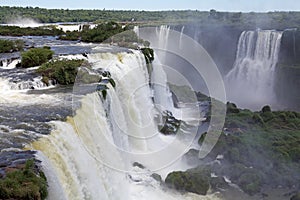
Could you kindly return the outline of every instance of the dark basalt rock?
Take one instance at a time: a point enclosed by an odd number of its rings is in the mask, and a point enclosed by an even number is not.
[[[291,200],[300,200],[300,192],[296,193],[298,194],[293,195],[290,199]]]
[[[176,119],[171,112],[166,110],[166,111],[163,112],[163,125],[159,125],[159,128],[160,132],[166,135],[169,135],[176,134],[180,127],[181,121],[181,120]]]
[[[133,165],[133,167],[138,167],[142,169],[145,169],[145,166],[137,162],[134,162]]]
[[[153,173],[151,176],[152,178],[161,183],[162,183],[162,179],[160,175],[156,173]]]

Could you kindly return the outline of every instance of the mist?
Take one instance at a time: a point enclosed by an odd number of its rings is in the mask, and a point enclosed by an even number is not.
[[[12,18],[8,20],[7,19],[7,24],[11,25],[15,25],[21,27],[38,27],[44,25],[38,22],[40,21],[37,21],[37,20],[30,18],[18,16],[16,16]]]

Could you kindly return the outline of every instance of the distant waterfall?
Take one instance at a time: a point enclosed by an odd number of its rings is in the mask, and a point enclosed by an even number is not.
[[[181,49],[182,44],[182,40],[184,29],[186,27],[182,26],[180,36],[179,46]]]
[[[270,30],[259,30],[255,31],[243,31],[239,39],[235,63],[233,69],[226,75],[227,93],[228,99],[238,104],[239,106],[254,109],[258,109],[265,104],[272,104],[275,97],[274,92],[274,85],[275,69],[278,59],[280,48],[282,33],[283,32]]]
[[[165,49],[167,48],[169,38],[170,26],[165,25],[161,25],[161,26],[156,28],[156,34],[158,38],[158,43],[160,48]]]

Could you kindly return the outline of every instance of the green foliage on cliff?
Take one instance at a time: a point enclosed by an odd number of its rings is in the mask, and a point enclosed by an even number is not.
[[[177,171],[179,172],[173,172],[169,174],[168,175],[165,181],[166,185],[171,188],[181,191],[186,192],[191,192],[202,195],[206,195],[208,190],[210,186],[210,169],[208,168],[203,167],[200,167],[184,172]]]
[[[4,40],[0,39],[0,53],[10,53],[16,51],[22,51],[24,46],[24,42],[21,40],[14,40],[16,41],[8,40]]]
[[[48,194],[47,189],[47,181],[45,175],[41,172],[37,172],[34,168],[34,164],[33,160],[28,160],[24,168],[20,169],[16,169],[8,173],[6,177],[0,180],[0,199],[14,199],[31,200],[33,199],[40,200],[38,199],[45,200]]]
[[[44,64],[35,71],[43,76],[43,80],[47,85],[49,80],[53,80],[62,85],[66,85],[73,84],[75,81],[78,70],[79,67],[83,64],[84,60],[69,60],[65,59],[61,60],[53,60]]]
[[[63,31],[59,30],[52,26],[44,27],[40,27],[32,28],[30,27],[22,28],[15,26],[0,26],[0,35],[5,36],[55,36],[63,34]]]
[[[45,63],[51,59],[54,53],[55,52],[51,51],[48,47],[45,47],[41,48],[34,48],[30,49],[27,51],[22,53],[21,66],[25,68],[27,68],[41,65],[41,64]]]
[[[262,189],[268,187],[272,188],[281,187],[287,189],[293,188],[300,190],[300,177],[299,173],[300,169],[300,113],[288,111],[272,111],[269,106],[264,106],[261,111],[253,112],[246,109],[239,109],[232,103],[227,103],[227,111],[224,129],[217,143],[207,157],[197,162],[201,163],[199,167],[203,165],[210,166],[211,172],[220,178],[224,176],[228,177],[232,183],[236,184],[246,193],[250,195],[254,195],[258,193],[263,193]],[[176,182],[174,188],[180,190],[186,190],[186,186],[181,180],[188,175],[186,171],[181,173],[171,174],[172,180]],[[186,155],[188,159],[198,160],[199,150],[191,150]],[[208,133],[204,133],[199,139],[198,144],[202,145]],[[223,155],[222,158],[218,158],[220,164],[213,164],[216,159],[219,155]],[[192,183],[189,185],[193,185],[197,182],[191,178]],[[210,180],[210,185],[212,186],[213,181]]]
[[[220,154],[224,155],[224,163],[221,170],[216,170],[216,173],[228,176],[232,181],[240,186],[242,190],[251,195],[259,193],[263,184],[270,186],[276,187],[280,185],[286,187],[294,185],[299,188],[300,177],[298,173],[300,170],[300,145],[300,114],[296,112],[286,111],[271,111],[270,106],[264,106],[260,112],[252,112],[248,110],[237,109],[240,112],[227,112],[224,132],[220,137],[218,142],[209,156],[213,158]],[[228,104],[226,105],[232,108],[232,105]]]
[[[87,30],[82,32],[81,36],[81,40],[85,42],[102,42],[110,38],[111,41],[113,42],[113,38],[111,38],[113,36],[119,33],[123,32],[123,29],[120,24],[119,24],[115,22],[106,22],[108,23],[103,23],[98,25],[93,29]]]

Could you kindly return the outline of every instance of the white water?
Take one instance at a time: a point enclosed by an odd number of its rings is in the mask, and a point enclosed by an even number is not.
[[[139,38],[140,36],[139,31],[139,27],[138,26],[134,26],[133,30],[136,34]]]
[[[244,31],[239,38],[238,48],[235,63],[233,68],[226,76],[227,91],[228,99],[238,104],[239,106],[254,109],[259,109],[266,104],[272,104],[275,98],[274,91],[274,87],[275,69],[278,59],[282,34],[282,32],[269,30],[258,30],[256,31]]]
[[[16,59],[10,62],[7,60],[2,60],[2,66],[1,64],[0,68],[7,69],[11,69],[16,68],[16,65],[21,62],[21,59]]]
[[[179,44],[179,48],[183,47],[182,46],[182,37],[184,33],[183,32],[185,27],[183,26],[182,25],[180,36]]]
[[[47,86],[47,84],[46,84],[42,81],[42,77],[38,76],[40,77],[36,77],[31,80],[22,81],[15,83],[9,83],[12,90],[22,90],[39,89],[46,89],[53,88],[55,84],[54,83],[53,81],[49,81]]]
[[[176,114],[175,109],[173,104],[172,95],[169,89],[169,87],[167,83],[167,76],[160,63],[158,60],[153,60],[155,61],[151,64],[153,65],[153,70],[151,76],[151,81],[154,92],[154,101],[157,105],[158,107],[161,111],[168,110],[172,112],[174,114]],[[180,116],[175,116],[178,117]]]
[[[18,89],[17,85],[17,84],[9,82],[9,80],[8,79],[0,78],[0,94],[1,92],[0,100],[0,104],[9,104],[24,105],[45,104],[49,104],[53,105],[61,103],[59,99],[53,95],[44,94],[28,95],[27,92],[29,90],[22,90]],[[17,87],[17,88],[14,89],[14,87]]]
[[[165,25],[161,25],[161,26],[156,28],[156,36],[158,39],[158,47],[163,50],[167,50],[169,38],[170,26]],[[160,58],[161,62],[164,62],[165,57],[162,55],[165,55],[165,53],[164,52],[160,52],[163,54],[159,56],[161,57]]]
[[[151,81],[154,93],[154,100],[155,104],[157,104],[159,109],[163,110],[167,110],[171,111],[176,118],[181,119],[180,113],[178,113],[179,111],[174,108],[174,105],[171,92],[170,92],[167,80],[168,80],[166,72],[164,71],[164,67],[162,63],[165,63],[166,55],[166,51],[168,47],[168,44],[170,28],[171,27],[164,25],[161,26],[156,28],[156,36],[158,39],[157,47],[159,48],[158,52],[156,52],[155,57],[155,59],[152,65],[153,65],[153,70],[151,76]]]
[[[62,199],[88,199],[115,200],[120,199],[124,200],[163,199],[169,200],[182,199],[217,199],[215,195],[202,196],[191,194],[182,194],[162,188],[157,181],[149,176],[154,172],[162,173],[163,179],[170,170],[185,170],[188,166],[183,166],[180,162],[170,165],[188,149],[188,145],[192,142],[189,138],[189,134],[185,137],[186,141],[181,138],[163,136],[158,133],[157,126],[154,120],[154,115],[157,114],[151,99],[152,94],[149,84],[149,78],[144,58],[141,53],[135,51],[131,53],[120,53],[116,54],[104,53],[88,54],[88,59],[92,64],[94,69],[101,68],[109,71],[116,82],[116,89],[109,86],[108,95],[106,100],[101,99],[97,93],[92,93],[84,96],[81,100],[81,108],[77,110],[75,116],[64,122],[51,122],[54,128],[50,136],[45,136],[32,144],[33,149],[40,150],[44,156],[43,161],[51,163],[51,180],[58,180],[59,183],[50,182],[49,184],[56,184],[63,188],[57,192],[54,186],[50,185],[49,200],[56,199],[59,193]],[[147,169],[142,169],[131,166],[134,161],[142,163]]]

